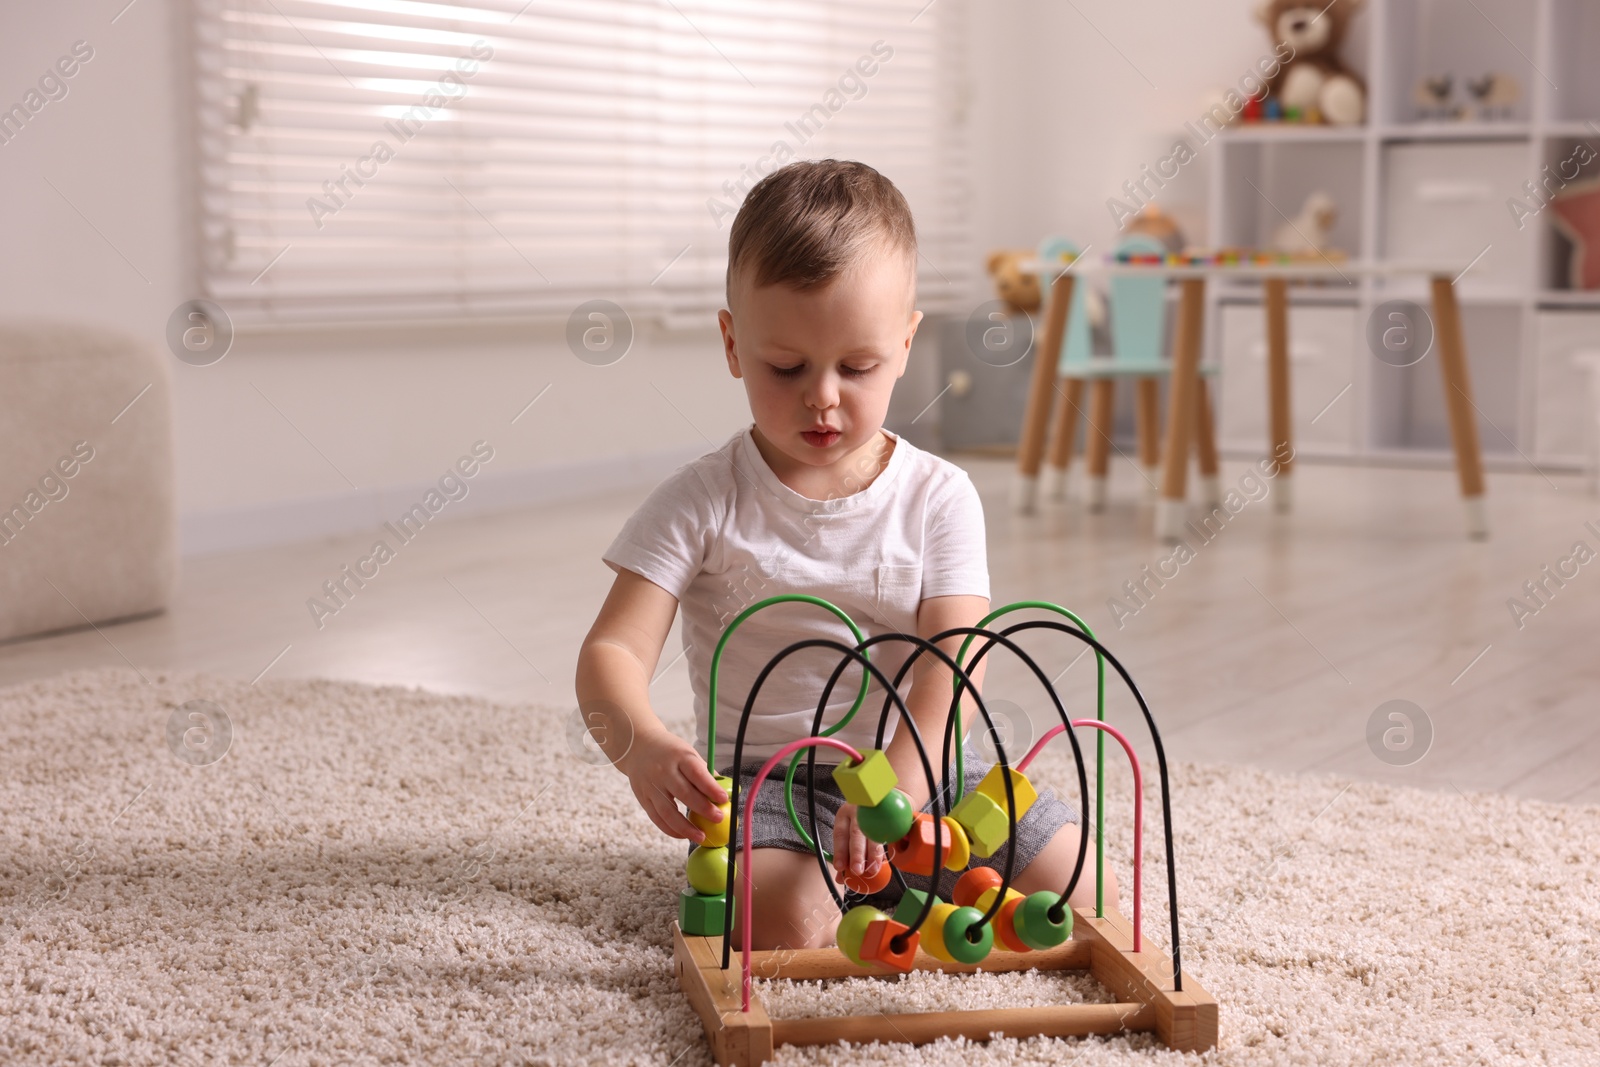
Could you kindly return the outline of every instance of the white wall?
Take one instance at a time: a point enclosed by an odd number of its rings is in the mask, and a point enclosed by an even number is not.
[[[479,506],[495,506],[654,480],[674,465],[719,443],[749,419],[741,385],[725,372],[714,322],[699,334],[641,335],[628,357],[610,368],[589,367],[568,353],[557,325],[350,329],[242,335],[222,362],[202,369],[174,362],[178,498],[187,550],[206,550],[359,528],[436,476],[476,439],[488,438],[498,454],[480,483]],[[161,346],[166,320],[178,303],[197,295],[188,13],[185,0],[139,0],[118,16],[124,1],[13,6],[0,19],[0,106],[10,107],[78,39],[95,48],[64,99],[48,103],[0,153],[0,195],[7,206],[5,254],[0,260],[0,317],[40,314],[94,320]],[[976,248],[1033,245],[1047,231],[1108,247],[1115,232],[1104,203],[1143,164],[1167,153],[1180,123],[1198,114],[1203,90],[1235,80],[1268,47],[1244,0],[1077,0],[1076,9],[1044,0],[971,3]],[[916,413],[937,391],[932,346],[919,346],[917,373],[908,373],[894,411]],[[1203,199],[1202,164],[1195,164],[1161,198],[1182,219],[1197,218]],[[547,384],[552,388],[515,426],[509,419]]]

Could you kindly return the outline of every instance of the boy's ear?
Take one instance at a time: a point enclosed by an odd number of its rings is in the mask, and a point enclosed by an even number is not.
[[[742,373],[738,361],[735,342],[734,327],[731,312],[725,308],[717,312],[719,328],[723,340],[725,357],[731,374],[736,378],[742,378]]]

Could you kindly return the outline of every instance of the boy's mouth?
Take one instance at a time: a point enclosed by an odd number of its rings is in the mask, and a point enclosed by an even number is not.
[[[819,448],[831,446],[840,437],[840,432],[836,430],[824,431],[809,430],[802,432],[802,437],[810,444]]]

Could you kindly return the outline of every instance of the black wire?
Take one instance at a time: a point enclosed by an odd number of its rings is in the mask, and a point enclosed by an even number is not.
[[[998,633],[974,627],[956,627],[934,636],[934,642],[963,632],[988,638],[967,666],[974,667],[997,642],[1021,658],[1039,678],[1063,722],[1079,774],[1082,803],[1079,851],[1068,885],[1049,915],[1059,924],[1066,916],[1067,900],[1079,880],[1087,853],[1089,811],[1086,766],[1072,723],[1053,686],[1033,659],[1007,638],[1010,634],[1033,629],[1052,629],[1070,634],[1092,647],[1113,666],[1139,705],[1156,749],[1162,796],[1163,832],[1167,863],[1174,991],[1182,991],[1181,948],[1177,900],[1169,773],[1163,744],[1149,705],[1121,661],[1096,639],[1078,629],[1053,620],[1020,622]],[[762,670],[745,704],[735,744],[735,767],[730,841],[737,832],[737,795],[743,740],[756,695],[767,676],[787,656],[806,647],[831,647],[860,661],[885,687],[885,702],[875,739],[881,749],[891,700],[911,727],[936,809],[940,790],[915,723],[898,692],[899,683],[921,652],[930,650],[956,674],[951,710],[947,716],[942,778],[949,788],[949,737],[962,690],[969,687],[995,742],[1000,766],[1008,768],[994,723],[968,674],[931,641],[913,635],[890,633],[872,637],[851,649],[834,640],[816,639],[799,642],[778,653]],[[898,672],[893,686],[888,685],[882,671],[857,650],[891,638],[919,645]],[[1015,840],[1015,800],[1008,769],[1004,773],[1007,792],[1010,846],[1000,891],[977,926],[990,921],[1002,905],[1009,878]],[[911,930],[918,929],[929,913],[938,888],[939,867],[936,863],[927,899]],[[722,969],[730,964],[732,907],[725,910]],[[730,850],[729,878],[725,892],[732,896],[736,851]],[[813,843],[825,876],[826,868],[816,833],[813,801]],[[843,660],[829,682],[829,693],[848,662]],[[940,826],[936,819],[936,861]],[[896,870],[903,888],[905,878]]]
[[[900,668],[895,678],[892,690],[886,690],[884,702],[873,747],[882,750],[891,700],[902,709],[902,715],[908,716],[898,692],[899,685],[917,658],[925,652],[931,652],[946,663],[963,681],[963,685],[955,690],[949,715],[953,714],[961,691],[972,686],[963,669],[946,653],[933,642],[960,631],[952,630],[938,635],[932,640],[915,635],[895,632],[884,633],[862,641],[855,647],[864,651],[867,647],[884,641],[899,640],[914,644],[918,648]],[[934,822],[934,866],[930,878],[930,889],[922,909],[906,931],[896,935],[890,945],[896,952],[905,948],[905,939],[918,930],[927,917],[938,894],[940,864],[938,860],[943,842],[944,827],[940,813],[940,800],[950,786],[950,768],[947,725],[943,766],[943,785],[934,786],[931,765],[925,768],[930,781],[930,801]],[[826,684],[820,704],[824,705],[849,662],[843,659]],[[973,687],[973,694],[982,714],[993,730],[993,724],[979,692]],[[903,890],[907,888],[903,875],[900,879]],[[813,838],[816,833],[813,804]],[[1011,826],[1012,837],[1015,831],[1014,819]],[[989,920],[987,916],[975,926]],[[1010,855],[1007,863],[1009,875]],[[881,672],[875,672],[881,680]],[[918,748],[922,751],[919,737]]]
[[[1111,663],[1134,697],[1146,721],[1156,751],[1162,798],[1163,829],[1168,875],[1168,900],[1170,916],[1174,991],[1182,992],[1182,978],[1173,835],[1168,768],[1163,744],[1153,715],[1144,697],[1121,662],[1099,642],[1078,629],[1053,620],[1041,620],[1018,623],[1001,632],[1008,635],[1019,631],[1040,628],[1054,629],[1071,634],[1090,646]],[[1065,915],[1052,915],[1053,921],[1059,922]],[[1068,721],[1067,735],[1072,736],[1071,725]],[[1063,721],[1067,721],[1063,710]]]
[[[1074,754],[1079,778],[1081,806],[1079,850],[1070,880],[1055,908],[1062,908],[1081,875],[1088,851],[1088,800],[1087,773],[1082,751],[1059,696],[1036,662],[1016,644],[1004,636],[1022,627],[1012,627],[1001,634],[975,627],[955,627],[934,635],[933,642],[955,635],[970,634],[988,638],[963,670],[929,640],[911,638],[920,646],[901,667],[896,680],[896,686],[923,651],[932,651],[949,665],[958,677],[946,721],[943,758],[944,779],[950,780],[950,739],[962,690],[973,687],[968,673],[998,643],[1017,655],[1034,673],[1049,695],[1067,728],[1066,732]],[[980,693],[973,688],[973,697],[996,745],[997,765],[1002,767],[1007,797],[1008,833],[1007,852],[1001,884],[991,905],[974,927],[990,922],[1004,904],[1006,890],[1010,888],[1016,828],[1015,797],[1007,759],[996,728]],[[886,709],[880,720],[876,744],[881,747],[887,719]],[[867,641],[863,645],[898,636],[885,633]],[[932,882],[933,894],[938,893],[937,867]],[[1058,922],[1065,917],[1062,913],[1054,918]],[[931,897],[924,912],[932,905]],[[897,635],[905,639],[911,635]]]
[[[729,865],[724,891],[725,895],[723,943],[721,970],[730,968],[733,891],[737,873],[737,850],[730,846],[737,839],[739,810],[738,793],[742,767],[742,752],[747,726],[759,692],[770,673],[788,656],[809,647],[828,647],[859,660],[863,666],[887,688],[888,680],[879,667],[873,663],[859,650],[832,639],[814,638],[794,643],[777,654],[765,665],[752,686],[741,715],[735,741],[732,778]],[[937,790],[932,768],[916,724],[896,689],[891,689],[890,694],[909,729],[927,777],[930,795]],[[820,842],[813,834],[814,851],[826,874],[825,862],[822,858]],[[753,788],[761,788],[758,781]]]

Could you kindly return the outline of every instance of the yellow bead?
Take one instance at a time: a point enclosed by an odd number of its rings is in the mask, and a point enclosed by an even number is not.
[[[986,913],[992,904],[996,893],[998,889],[998,885],[986,889],[979,895],[973,905],[981,912]],[[1022,899],[1024,895],[1013,888],[1008,887],[1006,893],[1005,900]]]
[[[920,929],[922,949],[942,961],[952,963],[956,962],[956,958],[948,952],[944,940],[944,923],[957,910],[959,906],[941,901],[934,904],[927,920]]]
[[[875,749],[866,752],[860,762],[847,762],[836,766],[833,772],[834,781],[847,801],[861,807],[871,807],[878,804],[897,786],[898,778],[884,751]]]
[[[1037,798],[1037,793],[1023,773],[1011,767],[1010,773],[1017,819],[1019,822]],[[984,794],[994,801],[1004,814],[1007,807],[1007,802],[1004,779],[1001,774],[1002,767],[995,763],[977,786],[977,792]]]
[[[1006,842],[1009,832],[1009,824],[1005,810],[984,793],[972,792],[963,797],[950,814],[966,831],[972,853],[981,857],[988,857]]]
[[[716,776],[716,782],[725,792],[730,793],[730,800],[718,806],[722,817],[720,821],[713,821],[697,812],[689,811],[690,822],[704,832],[705,838],[700,844],[705,847],[719,847],[728,845],[731,820],[731,796],[732,782],[730,778],[723,776]]]
[[[944,865],[947,870],[960,871],[967,867],[971,859],[971,847],[967,834],[958,822],[948,815],[942,818],[950,843]]]

